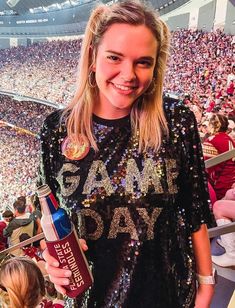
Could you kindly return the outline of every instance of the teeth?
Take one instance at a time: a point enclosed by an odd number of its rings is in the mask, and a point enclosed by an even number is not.
[[[129,87],[121,85],[115,84],[115,88],[116,87],[122,90],[127,90],[125,91],[132,89],[132,87]]]

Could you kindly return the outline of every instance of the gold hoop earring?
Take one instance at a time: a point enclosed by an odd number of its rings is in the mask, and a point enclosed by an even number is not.
[[[95,88],[96,86],[95,73],[92,71],[90,71],[88,77],[88,84],[90,88]]]

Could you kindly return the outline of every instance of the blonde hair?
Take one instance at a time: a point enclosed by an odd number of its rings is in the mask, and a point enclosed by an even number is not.
[[[114,4],[110,6],[100,5],[92,12],[87,25],[81,51],[81,56],[79,64],[78,83],[76,94],[71,102],[65,110],[63,115],[67,114],[67,126],[68,136],[74,136],[75,141],[79,141],[79,134],[83,134],[88,137],[92,147],[97,151],[98,149],[93,133],[92,119],[93,105],[98,95],[98,89],[95,81],[94,74],[89,75],[95,62],[98,48],[104,34],[112,24],[123,23],[133,25],[144,25],[151,30],[158,43],[157,59],[151,84],[145,94],[133,104],[131,112],[131,121],[133,134],[139,138],[139,152],[151,148],[158,150],[161,144],[162,135],[168,133],[167,123],[164,114],[162,98],[163,86],[163,82],[169,50],[169,44],[170,34],[168,28],[164,22],[158,18],[154,10],[147,7],[142,3],[130,0]],[[91,84],[94,84],[94,88]]]
[[[8,260],[1,265],[0,276],[0,283],[6,290],[8,294],[11,308],[33,308],[37,306],[45,294],[45,288],[43,275],[38,267],[30,258],[24,257],[15,257]]]

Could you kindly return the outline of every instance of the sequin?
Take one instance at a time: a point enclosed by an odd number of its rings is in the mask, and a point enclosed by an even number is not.
[[[108,195],[111,195],[114,191],[110,181],[109,176],[107,172],[106,168],[103,162],[99,160],[98,161],[94,161],[90,168],[86,182],[84,186],[83,193],[84,194],[90,194],[92,190],[96,188],[103,187]],[[97,176],[98,175],[102,176],[101,177],[101,180],[96,180]]]
[[[100,215],[94,211],[89,209],[82,209],[80,212],[81,217],[90,217],[95,223],[95,230],[91,233],[85,229],[85,224],[82,224],[81,227],[81,233],[82,237],[84,236],[89,239],[94,240],[96,240],[101,237],[104,227],[103,221]]]
[[[137,208],[137,210],[139,214],[143,219],[145,223],[146,223],[148,227],[147,232],[147,239],[150,240],[154,239],[154,226],[156,221],[162,210],[161,208],[155,208],[152,213],[151,218],[148,214],[146,209],[144,208]]]
[[[138,149],[138,133],[133,137],[130,117],[116,120],[105,120],[94,116],[93,121],[94,133],[99,149],[96,153],[91,149],[85,158],[69,166],[61,151],[61,141],[67,135],[65,126],[60,127],[59,112],[50,115],[46,120],[41,133],[41,158],[39,184],[47,183],[68,212],[78,213],[78,234],[87,240],[88,248],[87,257],[89,264],[93,264],[94,285],[84,297],[75,301],[71,305],[85,308],[96,307],[128,308],[132,307],[147,308],[193,308],[196,293],[195,274],[195,262],[191,234],[199,229],[202,223],[211,224],[211,215],[209,210],[203,159],[196,122],[191,111],[179,102],[174,102],[170,99],[165,99],[164,107],[169,130],[169,138],[163,137],[161,149],[156,153],[152,150],[139,154]]]
[[[178,172],[176,168],[176,160],[172,159],[167,159],[165,160],[166,164],[166,166],[167,172],[166,172],[168,187],[170,195],[171,194],[176,194],[178,192],[178,188],[177,187],[175,183],[174,185],[174,180],[177,178],[178,174]]]
[[[118,233],[126,233],[130,234],[130,238],[135,240],[139,240],[137,233],[134,222],[133,221],[130,215],[128,208],[123,207],[121,208],[115,208],[114,213],[108,236],[109,239],[117,237]]]
[[[134,182],[135,182],[139,183],[138,184],[137,190],[139,188],[143,193],[147,193],[149,185],[153,183],[156,193],[163,193],[163,189],[160,182],[160,167],[154,165],[154,163],[152,159],[147,159],[144,164],[144,168],[142,174],[140,172],[134,159],[130,159],[127,161],[126,190],[129,194],[134,192],[135,185],[134,187]]]
[[[64,175],[66,172],[74,174],[75,173],[80,169],[75,165],[71,163],[65,163],[62,167],[58,174],[57,178],[56,178],[59,184],[60,184],[61,192],[62,196],[67,197],[73,194],[76,190],[79,184],[80,178],[80,176],[71,175],[67,176]],[[64,180],[65,177],[65,182]]]

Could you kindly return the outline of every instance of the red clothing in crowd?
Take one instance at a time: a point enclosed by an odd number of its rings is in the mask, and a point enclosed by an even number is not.
[[[227,190],[231,188],[232,185],[235,181],[235,160],[230,159],[215,166],[207,169],[209,175],[209,179],[216,193],[217,199],[223,198]],[[218,134],[212,136],[205,140],[203,144],[203,152],[205,160],[214,157],[235,147],[235,143],[234,142],[227,133],[223,132],[216,133]]]
[[[7,238],[3,236],[3,230],[5,229],[7,225],[4,221],[0,221],[0,251],[1,251],[7,248]]]
[[[230,83],[227,89],[227,94],[231,96],[234,94],[234,82],[232,81],[230,81]]]
[[[213,99],[209,104],[208,109],[207,107],[206,112],[212,112],[215,106],[215,102]]]

